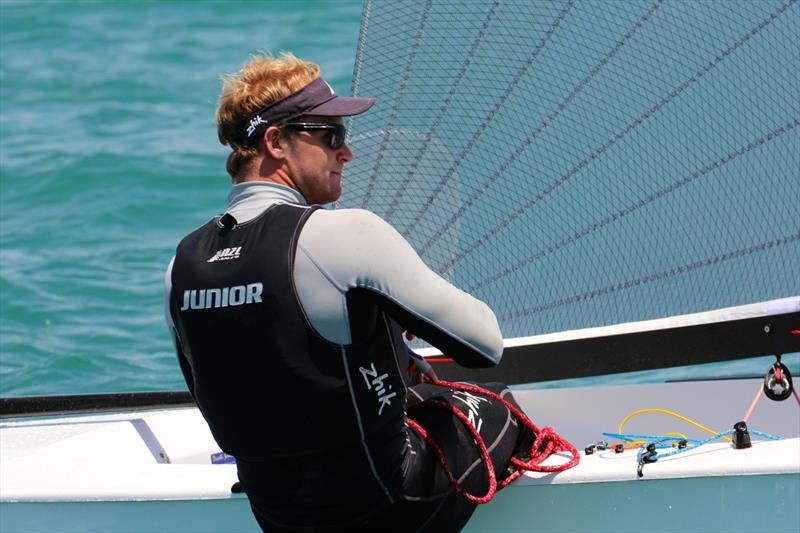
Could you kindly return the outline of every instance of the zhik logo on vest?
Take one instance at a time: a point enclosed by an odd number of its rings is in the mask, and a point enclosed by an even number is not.
[[[207,262],[212,262],[236,259],[240,257],[242,247],[234,247],[230,248],[225,248],[217,251],[211,258],[207,259]]]
[[[364,378],[368,390],[374,390],[379,404],[378,415],[381,415],[384,407],[391,404],[391,399],[398,394],[395,392],[388,392],[392,387],[391,383],[387,388],[384,384],[384,380],[390,375],[386,372],[379,376],[374,364],[375,363],[371,363],[370,368],[358,367]]]
[[[263,284],[259,282],[245,285],[241,285],[229,287],[201,289],[190,289],[184,290],[181,311],[216,308],[222,307],[235,306],[262,302]]]

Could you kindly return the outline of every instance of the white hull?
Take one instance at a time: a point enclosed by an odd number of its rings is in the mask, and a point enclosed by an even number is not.
[[[516,487],[501,492],[492,503],[478,508],[464,532],[588,532],[713,532],[797,532],[800,525],[800,473],[779,475],[741,476],[717,476],[639,481],[634,480],[599,483]]]
[[[222,499],[192,500],[101,501],[83,502],[23,502],[11,504],[0,503],[0,530],[4,533],[26,532],[35,533],[71,532],[80,533],[97,532],[120,533],[142,532],[232,533],[261,531],[252,515],[246,497],[240,496]]]
[[[796,532],[799,523],[800,475],[710,477],[639,482],[635,481],[588,484],[540,486],[514,486],[500,492],[491,504],[480,506],[464,532],[595,531],[640,532],[645,528],[650,531],[706,531],[749,532],[765,530],[767,520],[769,532]],[[259,532],[245,497],[235,496],[222,499],[193,500],[3,503],[0,515],[0,531],[9,533],[19,531],[49,533],[54,531],[155,532]]]
[[[0,531],[258,531],[245,496],[229,492],[236,479],[235,464],[210,464],[210,454],[219,451],[197,409],[173,409],[122,414],[14,421],[0,424]],[[795,400],[777,403],[762,399],[749,422],[751,428],[792,438],[779,441],[756,441],[751,449],[734,450],[726,442],[708,444],[698,449],[645,466],[643,479],[637,479],[635,450],[618,455],[608,451],[582,458],[580,466],[556,475],[527,475],[500,493],[492,503],[480,507],[467,527],[468,531],[631,531],[654,530],[799,531],[800,525],[800,419]],[[551,425],[581,449],[588,443],[603,439],[601,431],[614,431],[622,417],[640,407],[660,407],[674,410],[722,431],[743,417],[757,386],[757,381],[721,381],[659,385],[514,391],[537,426]],[[699,438],[703,436],[680,421],[658,415],[646,415],[630,421],[625,431],[660,433],[677,430]]]

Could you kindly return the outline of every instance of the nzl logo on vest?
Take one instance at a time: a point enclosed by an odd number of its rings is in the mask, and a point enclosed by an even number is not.
[[[211,258],[207,259],[207,262],[212,262],[236,259],[240,257],[242,247],[234,247],[230,248],[225,248],[217,251]]]
[[[242,285],[220,288],[196,289],[190,289],[184,290],[181,311],[215,308],[242,305],[262,302],[263,284],[259,282],[246,285]]]
[[[384,381],[389,375],[385,372],[379,376],[374,364],[372,362],[369,368],[359,367],[359,371],[361,372],[366,384],[368,390],[374,390],[379,404],[378,415],[381,415],[384,407],[391,404],[391,399],[397,396],[397,392],[389,392],[393,385],[385,386]]]

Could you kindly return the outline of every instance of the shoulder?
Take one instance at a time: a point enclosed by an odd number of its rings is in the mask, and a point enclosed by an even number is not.
[[[306,224],[308,231],[332,240],[338,242],[345,240],[375,238],[402,239],[399,233],[389,223],[373,212],[363,209],[344,209],[332,210],[318,209],[310,216]]]
[[[213,218],[196,227],[181,239],[177,247],[179,250],[187,246],[194,246],[196,241],[203,238],[204,235],[210,230],[216,227],[217,221],[221,215],[215,215]]]
[[[312,218],[324,219],[327,223],[338,224],[374,225],[378,226],[383,225],[391,226],[384,220],[376,214],[366,209],[350,208],[346,209],[318,209],[313,213]]]
[[[418,260],[418,256],[403,236],[388,223],[373,212],[362,209],[342,209],[340,210],[317,210],[309,218],[299,236],[298,245],[302,253],[323,265],[329,266],[333,271],[340,267],[342,274],[356,272],[370,276],[401,265],[412,265]]]

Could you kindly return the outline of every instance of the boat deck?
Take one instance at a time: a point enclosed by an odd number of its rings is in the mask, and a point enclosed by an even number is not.
[[[0,426],[0,530],[45,531],[56,522],[62,530],[126,530],[134,519],[141,530],[160,530],[171,520],[171,529],[201,531],[241,531],[256,530],[245,496],[230,491],[237,479],[235,464],[212,464],[212,457],[221,452],[196,408],[175,408],[127,413],[4,421]],[[734,510],[746,500],[750,509],[766,509],[795,531],[800,520],[800,418],[795,400],[776,403],[763,398],[752,414],[750,427],[789,438],[770,442],[753,436],[754,446],[738,451],[722,440],[645,466],[641,480],[637,475],[636,449],[617,454],[609,450],[582,456],[578,467],[556,474],[528,473],[478,511],[467,529],[474,531],[494,531],[501,522],[508,531],[529,531],[532,520],[546,531],[544,515],[569,517],[571,504],[605,517],[599,522],[572,515],[570,530],[601,530],[600,524],[622,531],[625,525],[615,521],[613,510],[620,509],[619,520],[647,512],[663,520],[692,517],[708,505]],[[551,425],[581,450],[592,441],[609,440],[601,431],[615,431],[622,417],[643,406],[674,410],[721,431],[731,427],[745,413],[759,382],[751,380],[734,380],[576,389],[515,390],[516,398],[538,426]],[[625,432],[660,434],[677,430],[698,438],[706,437],[682,422],[662,415],[643,415],[630,420]],[[752,520],[735,522],[753,527]],[[42,520],[42,528],[35,528],[35,520]]]

